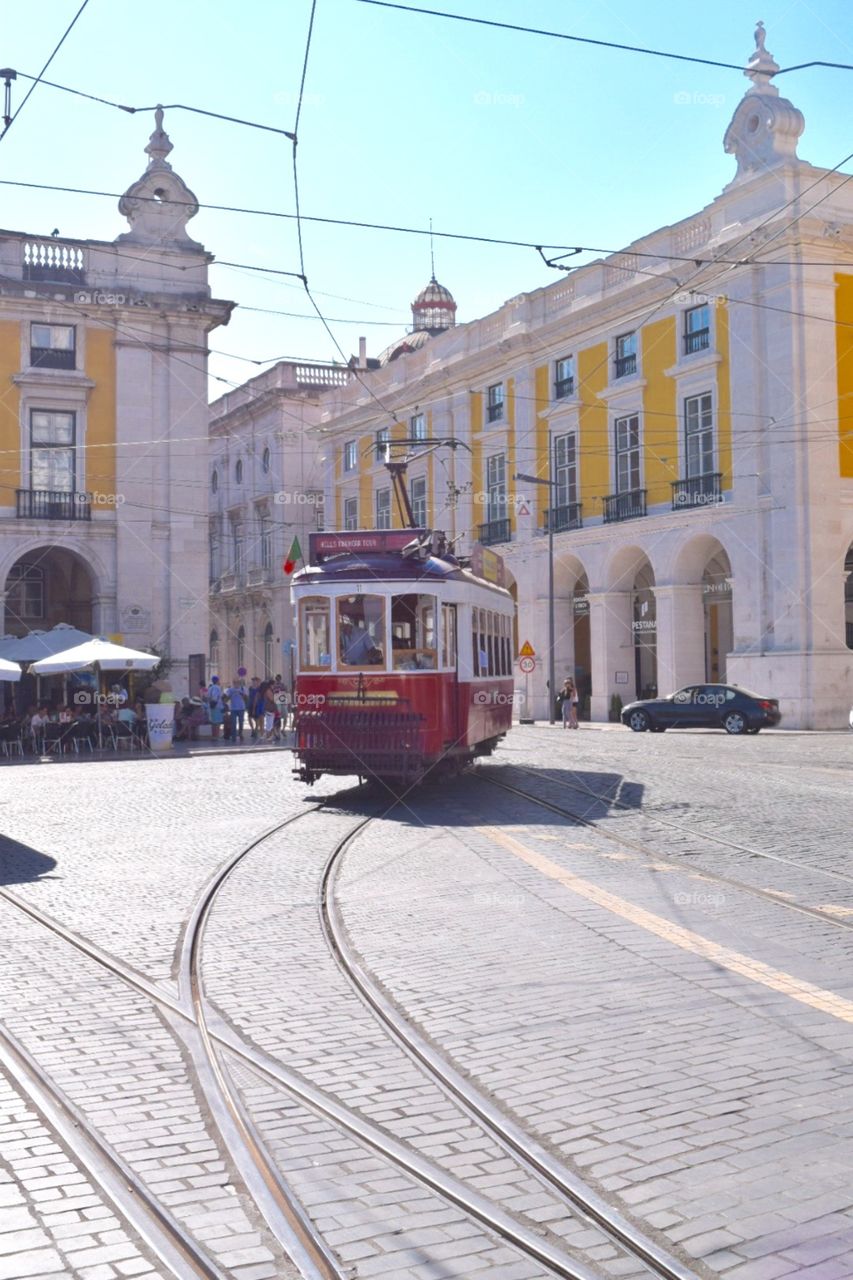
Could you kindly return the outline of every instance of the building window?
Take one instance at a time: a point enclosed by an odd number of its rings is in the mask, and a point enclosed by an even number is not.
[[[16,564],[10,570],[7,581],[7,608],[11,616],[18,620],[35,620],[44,618],[44,569],[35,565]]]
[[[31,331],[30,365],[40,367],[62,369],[75,369],[76,363],[75,326],[51,325],[32,323]]]
[[[615,377],[619,378],[637,373],[637,337],[636,332],[630,332],[618,336],[615,341]]]
[[[237,460],[235,467],[235,479],[237,484],[241,484],[243,479],[243,464],[242,460]]]
[[[554,442],[555,494],[555,505],[559,508],[570,507],[578,502],[577,438],[575,431],[556,438]]]
[[[640,490],[640,448],[639,415],[631,415],[615,420],[616,492],[620,494]]]
[[[384,463],[390,456],[390,451],[388,447],[390,439],[390,428],[385,427],[376,431],[375,436],[375,461],[379,463]]]
[[[343,465],[345,473],[357,469],[357,441],[349,441],[344,444],[343,451]]]
[[[31,415],[30,463],[30,489],[68,493],[74,492],[76,479],[75,414],[71,412],[32,410]]]
[[[487,422],[492,423],[504,419],[504,387],[502,382],[488,387],[487,392]]]
[[[426,478],[422,476],[411,479],[410,489],[410,501],[412,509],[413,520],[416,527],[427,527],[427,505]]]
[[[212,524],[209,531],[209,579],[211,583],[216,582],[220,576],[221,572],[220,559],[220,543],[219,528]]]
[[[270,570],[272,566],[273,550],[273,524],[268,512],[264,511],[259,514],[259,522],[260,534],[259,538],[261,567],[265,570]]]
[[[349,497],[344,500],[344,531],[353,531],[358,529],[358,501],[357,497]]]
[[[238,669],[245,667],[246,649],[246,635],[245,628],[242,624],[237,631],[236,644],[236,665]]]
[[[426,440],[426,421],[425,414],[421,413],[417,413],[410,418],[410,438],[413,442]]]
[[[487,523],[504,520],[506,516],[506,456],[502,453],[487,457],[487,500],[486,515]]]
[[[714,438],[712,397],[710,393],[685,398],[685,437],[686,471],[687,478],[708,475],[714,471]]]
[[[211,490],[215,495],[218,491],[219,483],[218,471],[214,470],[211,477]]]
[[[710,347],[710,310],[707,304],[688,309],[685,313],[684,354],[692,354]]]
[[[388,487],[375,491],[375,499],[376,529],[390,529],[391,525],[391,491]]]
[[[234,573],[238,574],[242,574],[244,566],[244,533],[242,521],[236,520],[232,524],[232,568]]]
[[[265,628],[263,638],[263,652],[264,674],[265,679],[271,679],[273,672],[273,627],[271,622],[268,622]]]
[[[316,530],[323,531],[325,526],[325,504],[324,493],[320,490],[306,490],[305,493],[307,503],[313,508],[314,516],[314,526]]]
[[[555,371],[554,394],[555,399],[564,398],[573,394],[575,385],[574,356],[568,356],[555,362]]]
[[[267,446],[263,451],[262,458],[262,472],[267,475],[270,472],[271,464],[271,455],[270,450]]]
[[[219,638],[216,630],[211,630],[209,638],[209,663],[211,675],[215,674],[219,674],[220,656],[219,647]]]

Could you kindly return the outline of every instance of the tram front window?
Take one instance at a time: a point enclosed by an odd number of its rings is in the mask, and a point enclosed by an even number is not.
[[[316,597],[304,599],[300,603],[301,669],[328,669],[331,664],[330,629],[330,603],[328,599]]]
[[[339,598],[337,602],[337,616],[340,665],[347,667],[365,667],[382,665],[384,661],[384,599],[377,595],[358,594]]]
[[[398,671],[433,670],[437,669],[436,605],[435,596],[420,594],[406,594],[393,597],[391,609],[391,622],[393,669]]]

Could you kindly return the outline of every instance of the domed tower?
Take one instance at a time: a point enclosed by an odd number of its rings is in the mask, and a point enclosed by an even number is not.
[[[759,21],[754,34],[755,48],[746,65],[744,74],[750,81],[750,87],[736,108],[724,138],[724,150],[735,157],[737,164],[736,176],[725,190],[759,173],[784,164],[796,166],[804,164],[797,155],[797,142],[805,128],[803,115],[788,99],[781,97],[772,79],[781,68],[765,46],[766,34],[763,22]]]
[[[413,331],[425,330],[434,336],[443,331],[455,326],[457,305],[450,291],[436,281],[434,273],[428,284],[412,303]]]

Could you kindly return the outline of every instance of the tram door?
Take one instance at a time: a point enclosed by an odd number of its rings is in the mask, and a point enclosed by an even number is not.
[[[460,711],[459,690],[459,669],[457,617],[457,606],[453,604],[442,604],[442,667],[446,670],[452,670],[452,680],[449,684],[444,710],[445,729],[444,740],[457,744],[460,734],[459,715]]]

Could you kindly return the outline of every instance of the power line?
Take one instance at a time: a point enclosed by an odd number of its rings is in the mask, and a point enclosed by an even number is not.
[[[358,0],[358,2],[405,12],[454,20],[470,24],[548,37],[576,43],[689,63],[739,71],[744,71],[744,64],[732,64],[691,55],[685,55],[649,47],[635,46],[532,27],[426,8],[394,3],[389,0]],[[776,75],[814,67],[853,70],[853,65],[823,61],[811,61],[780,69]]]
[[[33,81],[17,110],[6,125],[0,138],[2,140],[20,114],[29,99],[39,83],[46,83],[43,79],[44,74],[60,49],[76,23],[87,6],[89,0],[83,0],[83,2],[56,45],[39,73],[36,77],[24,76]]]

